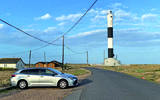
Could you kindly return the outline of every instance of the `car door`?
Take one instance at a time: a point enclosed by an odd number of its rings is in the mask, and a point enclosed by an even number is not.
[[[54,72],[47,69],[41,69],[41,74],[40,81],[39,82],[41,86],[56,86],[56,81],[57,83],[56,79],[56,76],[53,76],[53,74]]]
[[[40,70],[38,69],[29,69],[27,73],[28,73],[27,76],[28,82],[30,86],[39,86],[40,85],[39,82],[41,75],[40,74]]]

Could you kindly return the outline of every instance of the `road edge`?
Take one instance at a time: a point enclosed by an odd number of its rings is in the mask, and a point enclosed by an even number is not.
[[[73,88],[73,92],[64,97],[63,100],[79,100],[79,99],[81,96],[82,90],[83,90],[84,86],[82,86],[82,89],[75,89],[75,91]],[[88,70],[83,67],[83,69],[81,66],[82,69],[87,71],[90,72],[83,75],[77,76],[77,78],[80,78],[79,82],[83,81],[85,79],[87,79],[85,78],[91,75],[92,75],[91,71]],[[73,98],[68,98],[71,97]]]
[[[15,87],[11,86],[10,86],[5,88],[0,89],[0,93],[4,91],[9,90]]]

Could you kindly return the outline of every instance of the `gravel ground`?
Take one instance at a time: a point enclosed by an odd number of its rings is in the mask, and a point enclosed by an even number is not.
[[[0,94],[0,100],[61,100],[66,96],[73,92],[74,91],[78,89],[83,88],[83,84],[84,85],[86,84],[81,80],[83,80],[88,76],[92,74],[90,73],[80,76],[77,76],[80,84],[78,87],[73,87],[65,89],[60,89],[56,87],[40,87],[25,89],[27,90],[22,90],[18,89],[7,92],[9,93]]]

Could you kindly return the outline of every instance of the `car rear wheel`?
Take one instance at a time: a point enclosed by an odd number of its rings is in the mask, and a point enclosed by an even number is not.
[[[24,80],[23,80],[18,83],[18,87],[21,89],[24,89],[28,87],[27,82]]]
[[[59,83],[59,87],[62,89],[64,89],[68,87],[68,84],[66,80],[61,80]]]

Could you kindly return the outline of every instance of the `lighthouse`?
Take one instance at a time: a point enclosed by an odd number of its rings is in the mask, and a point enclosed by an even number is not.
[[[107,15],[108,25],[108,58],[113,58],[114,57],[113,48],[113,15],[111,10],[109,10]]]
[[[118,61],[118,60],[114,58],[114,54],[113,49],[114,51],[113,46],[113,15],[111,10],[109,10],[107,16],[107,22],[108,28],[107,26],[108,30],[107,28],[108,32],[108,35],[107,33],[108,39],[108,58],[106,59],[104,59],[104,65],[109,66],[119,66],[120,65],[120,61]]]

